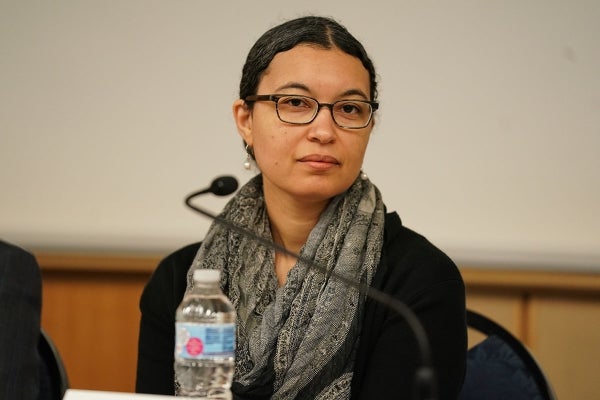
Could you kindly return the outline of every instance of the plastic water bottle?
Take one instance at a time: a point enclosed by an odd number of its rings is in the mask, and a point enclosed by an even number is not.
[[[214,399],[227,399],[231,398],[230,390],[234,369],[235,333],[235,311],[231,303],[221,290],[219,284],[220,271],[208,269],[198,269],[193,272],[194,288],[183,299],[176,312],[175,377],[176,396],[200,397]]]

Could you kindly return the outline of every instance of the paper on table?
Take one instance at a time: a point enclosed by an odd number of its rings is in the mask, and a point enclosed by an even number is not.
[[[72,389],[68,389],[64,395],[63,400],[123,400],[127,399],[136,400],[155,400],[168,399],[173,400],[175,397],[173,396],[132,393],[101,391],[86,390]],[[187,399],[184,397],[178,397],[176,398],[182,400]]]

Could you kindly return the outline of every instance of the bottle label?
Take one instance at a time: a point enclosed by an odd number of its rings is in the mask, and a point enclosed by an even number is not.
[[[235,324],[212,324],[176,322],[176,337],[175,356],[190,359],[206,359],[216,357],[233,357],[235,348]]]

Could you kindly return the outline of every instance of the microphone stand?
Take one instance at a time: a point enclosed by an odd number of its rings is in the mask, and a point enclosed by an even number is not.
[[[357,282],[333,271],[328,272],[325,268],[306,257],[291,251],[275,242],[256,235],[255,233],[228,220],[192,204],[191,200],[198,196],[209,192],[221,196],[229,195],[237,189],[237,181],[231,176],[218,177],[212,182],[211,187],[189,194],[185,199],[185,204],[193,210],[240,234],[250,237],[267,248],[271,248],[281,253],[294,258],[311,268],[315,268],[322,273],[327,274],[349,286],[355,288],[362,294],[388,307],[403,317],[414,334],[421,356],[421,363],[415,374],[415,399],[424,400],[437,400],[437,388],[430,347],[427,335],[420,321],[408,306],[387,293],[374,288],[362,282]]]

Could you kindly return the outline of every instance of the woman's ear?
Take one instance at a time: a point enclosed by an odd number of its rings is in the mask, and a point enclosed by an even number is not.
[[[252,126],[252,113],[250,109],[244,100],[239,99],[234,102],[232,107],[233,115],[237,128],[238,132],[244,141],[248,146],[252,147],[253,143]]]

